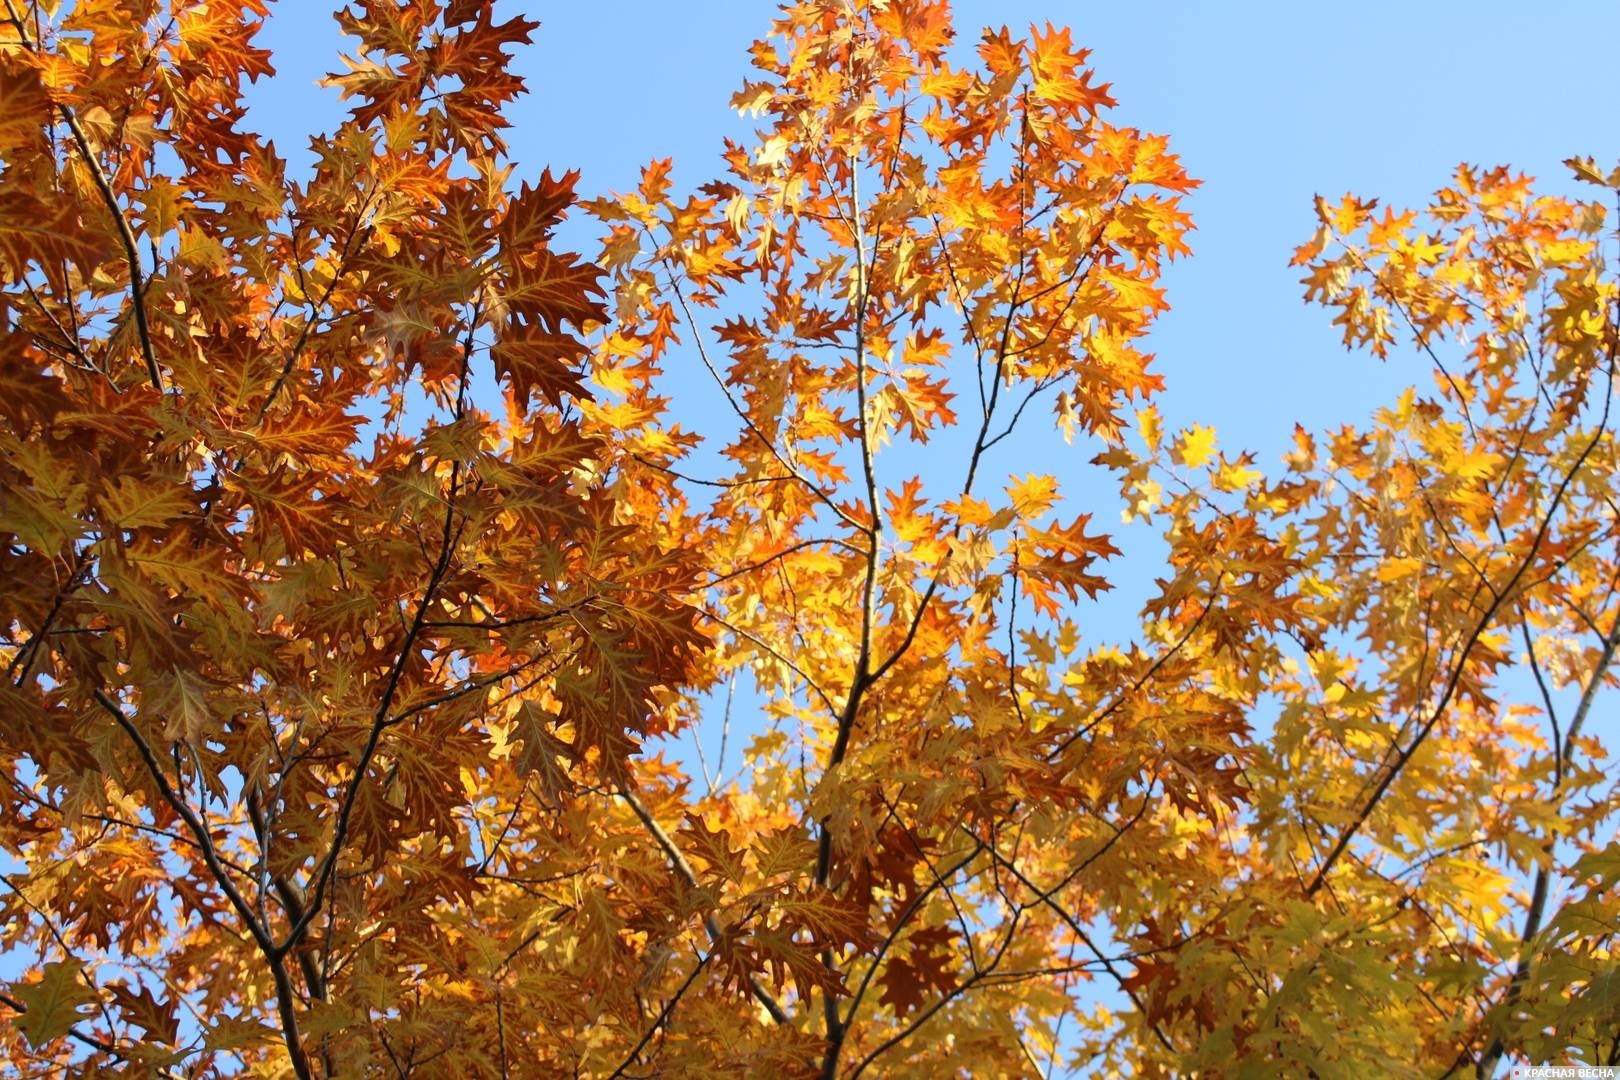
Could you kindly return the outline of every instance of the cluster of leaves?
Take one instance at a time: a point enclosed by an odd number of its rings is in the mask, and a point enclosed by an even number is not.
[[[1380,211],[1369,201],[1318,202],[1319,232],[1296,253],[1309,298],[1333,310],[1347,342],[1385,357],[1402,338],[1432,367],[1433,390],[1408,389],[1368,424],[1315,437],[1299,428],[1283,476],[1265,479],[1248,460],[1219,457],[1197,431],[1166,441],[1148,419],[1145,456],[1121,455],[1126,490],[1139,512],[1164,521],[1179,579],[1148,607],[1189,630],[1181,648],[1249,717],[1257,739],[1241,758],[1244,811],[1201,821],[1195,857],[1206,867],[1140,912],[1144,947],[1172,946],[1136,969],[1148,1006],[1188,1034],[1179,1067],[1224,1071],[1235,1061],[1326,1075],[1372,1075],[1420,1069],[1491,1076],[1506,1050],[1523,1060],[1616,1063],[1614,898],[1603,869],[1613,861],[1618,790],[1604,744],[1586,730],[1620,640],[1620,519],[1615,512],[1617,456],[1611,426],[1620,290],[1602,252],[1605,207],[1535,194],[1527,177],[1463,167],[1423,213]],[[1576,173],[1616,193],[1620,180],[1575,160]]]
[[[595,263],[555,248],[553,229],[574,203],[571,176],[516,182],[501,134],[520,86],[506,60],[535,27],[476,0],[369,0],[338,18],[359,49],[329,81],[354,107],[302,181],[246,126],[242,82],[270,72],[256,2],[0,3],[0,662],[0,948],[28,969],[1,990],[0,1058],[15,1074],[514,1076],[1044,1074],[1057,1067],[1244,1075],[1492,1072],[1500,1059],[1613,1061],[1620,1053],[1614,918],[1620,797],[1589,723],[1620,643],[1620,523],[1611,414],[1620,291],[1603,254],[1604,206],[1537,195],[1525,177],[1464,168],[1423,214],[1319,202],[1320,232],[1295,258],[1350,345],[1420,356],[1436,375],[1357,431],[1301,432],[1280,476],[1218,451],[1213,430],[1162,431],[1144,335],[1165,306],[1160,269],[1186,251],[1188,176],[1163,138],[1108,123],[1111,100],[1063,29],[986,32],[975,52],[957,45],[943,0],[813,0],[785,5],[734,105],[761,120],[754,146],[726,145],[724,176],[684,196],[656,162],[634,192],[584,204],[606,233]],[[1160,530],[1169,555],[1135,634],[1116,644],[1081,642],[1117,543],[1058,490],[1007,453],[1044,411],[1121,492],[1128,524]],[[759,716],[738,773],[668,763],[648,741],[714,726],[728,687]],[[705,456],[670,397],[702,378],[714,385]],[[1578,160],[1576,175],[1612,193],[1620,180]]]
[[[363,54],[335,84],[358,102],[304,183],[290,182],[271,146],[242,129],[241,82],[270,68],[251,40],[263,8],[210,4],[77,5],[56,25],[43,6],[10,9],[0,61],[4,90],[3,492],[4,792],[7,951],[64,954],[16,989],[20,1033],[3,1035],[11,1060],[43,1062],[86,1050],[162,1070],[217,1058],[273,1072],[352,1074],[365,1061],[444,1055],[439,1035],[490,1049],[503,987],[523,997],[527,978],[594,980],[602,974],[587,943],[612,937],[596,886],[565,905],[531,881],[611,880],[616,841],[583,800],[563,800],[573,764],[589,786],[621,784],[634,738],[656,722],[657,695],[685,680],[702,639],[682,598],[698,575],[691,558],[635,542],[637,522],[605,489],[603,445],[561,401],[584,396],[580,325],[605,318],[595,268],[551,247],[549,235],[572,196],[568,177],[515,185],[501,160],[501,107],[518,89],[502,61],[534,24],[492,21],[487,5],[379,4],[341,19]],[[505,418],[474,404],[479,364],[501,379]]]

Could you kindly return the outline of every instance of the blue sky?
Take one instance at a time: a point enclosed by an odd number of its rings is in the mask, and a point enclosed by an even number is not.
[[[1192,197],[1194,257],[1174,266],[1167,280],[1172,308],[1151,339],[1170,388],[1159,404],[1170,424],[1214,423],[1224,448],[1252,447],[1269,463],[1284,449],[1295,419],[1312,429],[1360,420],[1425,369],[1398,358],[1387,365],[1342,351],[1326,312],[1305,308],[1290,254],[1314,229],[1313,195],[1352,192],[1397,205],[1420,205],[1462,163],[1511,165],[1567,189],[1562,159],[1580,153],[1611,161],[1620,154],[1620,21],[1608,0],[1557,0],[1547,3],[1368,0],[1343,7],[1307,3],[1081,2],[1074,0],[968,0],[954,5],[960,39],[972,42],[984,25],[1069,24],[1120,103],[1114,119],[1166,134],[1203,187]],[[647,160],[671,156],[677,187],[694,187],[719,172],[719,139],[751,134],[727,103],[749,71],[746,49],[767,31],[777,7],[767,0],[709,0],[688,5],[634,0],[532,0],[500,9],[540,20],[535,42],[515,60],[532,92],[513,110],[512,152],[520,176],[578,168],[583,195],[630,189]],[[297,163],[310,135],[343,115],[334,92],[314,87],[342,45],[326,2],[279,0],[261,40],[275,50],[278,77],[254,88],[253,126],[275,137],[280,151]]]
[[[984,24],[1068,23],[1118,100],[1121,121],[1168,134],[1192,173],[1206,182],[1189,203],[1199,230],[1193,237],[1194,258],[1176,266],[1168,282],[1172,308],[1153,338],[1170,389],[1162,407],[1171,423],[1214,422],[1225,445],[1250,445],[1275,460],[1296,418],[1312,428],[1359,419],[1421,370],[1382,373],[1371,358],[1346,356],[1325,312],[1304,308],[1290,254],[1314,229],[1312,195],[1352,192],[1400,204],[1417,203],[1446,182],[1457,163],[1506,164],[1563,183],[1562,159],[1581,152],[1609,160],[1620,155],[1620,20],[1611,2],[1507,3],[1367,0],[1356,4],[974,0],[954,5],[960,37],[973,41]],[[545,163],[581,169],[584,190],[626,189],[649,157],[673,156],[677,183],[700,184],[716,171],[720,134],[749,131],[725,106],[747,71],[745,49],[765,32],[776,6],[763,0],[709,0],[699,5],[597,0],[590,3],[532,2],[526,10],[542,22],[534,48],[518,62],[533,92],[518,118],[514,152],[524,172]]]

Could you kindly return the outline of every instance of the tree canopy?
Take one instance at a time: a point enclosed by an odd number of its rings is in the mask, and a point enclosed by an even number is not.
[[[759,125],[752,145],[725,143],[721,176],[686,192],[654,161],[633,192],[579,199],[574,173],[518,167],[502,138],[523,88],[508,63],[537,26],[481,0],[367,0],[336,15],[355,48],[328,82],[352,109],[299,176],[249,127],[243,83],[271,72],[260,0],[6,0],[0,31],[0,855],[0,1066],[14,1076],[918,1076],[1491,1076],[1500,1061],[1620,1063],[1618,784],[1594,726],[1620,641],[1620,526],[1611,409],[1620,326],[1612,217],[1620,170],[1571,159],[1590,200],[1550,196],[1512,169],[1461,167],[1424,208],[1318,198],[1319,228],[1293,259],[1345,344],[1424,376],[1362,426],[1296,434],[1281,464],[1221,447],[1211,426],[1166,429],[1146,335],[1167,304],[1160,273],[1188,251],[1190,177],[1165,137],[1110,122],[1111,95],[1066,28],[956,35],[943,0],[806,0],[784,4],[732,104]],[[1129,559],[1160,562],[1136,626],[1097,626],[1093,601]],[[1032,427],[1058,431],[1098,481],[1081,492],[1015,451]],[[667,753],[668,736],[734,720],[740,767]],[[597,223],[600,250],[567,252],[554,234],[566,214]],[[720,404],[695,430],[685,396],[704,379]]]

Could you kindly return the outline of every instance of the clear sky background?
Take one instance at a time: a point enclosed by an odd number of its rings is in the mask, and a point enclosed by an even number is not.
[[[1460,163],[1509,164],[1569,190],[1561,160],[1579,152],[1612,163],[1620,154],[1620,10],[1611,0],[1363,0],[1359,3],[1030,0],[967,0],[954,5],[959,40],[973,42],[984,25],[1068,24],[1120,104],[1112,120],[1171,135],[1172,147],[1204,185],[1188,202],[1199,230],[1191,238],[1195,256],[1174,266],[1167,280],[1172,308],[1151,339],[1169,386],[1161,405],[1170,424],[1213,423],[1225,448],[1252,447],[1270,464],[1283,449],[1296,419],[1312,429],[1362,420],[1396,388],[1426,375],[1409,355],[1385,365],[1343,352],[1325,311],[1304,307],[1291,252],[1314,231],[1313,195],[1353,192],[1394,205],[1420,205]],[[751,134],[727,103],[749,72],[747,47],[767,32],[777,6],[768,0],[509,0],[499,10],[540,20],[535,42],[515,62],[532,90],[513,113],[512,151],[520,176],[578,168],[584,195],[629,189],[648,159],[673,157],[678,191],[718,175],[720,139]],[[334,62],[340,39],[322,0],[279,0],[262,41],[275,49],[278,78],[256,88],[254,121],[296,163],[310,133],[342,113],[333,93],[312,85]]]
[[[960,40],[975,41],[984,25],[1068,24],[1120,104],[1113,120],[1168,134],[1192,174],[1205,182],[1188,203],[1195,220],[1194,257],[1175,266],[1167,281],[1172,309],[1151,339],[1169,388],[1161,406],[1170,424],[1214,423],[1225,447],[1250,446],[1274,462],[1297,419],[1311,429],[1362,419],[1398,385],[1425,377],[1426,366],[1382,373],[1373,358],[1345,355],[1325,311],[1305,308],[1290,255],[1314,230],[1313,195],[1353,192],[1399,205],[1418,204],[1444,183],[1459,162],[1513,166],[1564,185],[1563,159],[1579,152],[1612,162],[1620,152],[1620,10],[1611,0],[1542,3],[1370,0],[1355,3],[1032,0],[971,0],[953,5]],[[700,184],[716,171],[720,134],[749,131],[725,106],[748,70],[745,49],[766,30],[776,6],[764,0],[715,0],[683,4],[598,0],[584,3],[531,2],[528,10],[543,22],[533,51],[520,64],[535,94],[522,115],[514,152],[526,167],[544,161],[582,169],[582,188],[624,190],[647,157],[674,156],[677,183]]]

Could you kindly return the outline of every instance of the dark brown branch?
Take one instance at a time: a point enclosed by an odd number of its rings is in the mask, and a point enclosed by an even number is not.
[[[1109,850],[1118,839],[1145,814],[1150,801],[1145,799],[1142,809],[1096,851],[1086,858],[1060,882],[1044,890],[1024,874],[1014,861],[1005,857],[993,846],[989,847],[992,857],[1035,896],[1035,903],[1045,906],[1059,918],[1085,947],[1096,957],[1099,964],[1114,980],[1117,986],[1131,1001],[1166,1050],[1175,1054],[1175,1046],[1158,1022],[1150,1018],[1147,1007],[1135,990],[1126,984],[1126,977],[1120,972],[1113,959],[1105,955],[1073,914],[1056,902],[1055,894]]]
[[[1451,674],[1429,717],[1406,746],[1402,748],[1353,819],[1344,829],[1306,888],[1306,896],[1314,896],[1352,840],[1446,712],[1469,668],[1468,655],[1510,597],[1516,596],[1519,583],[1539,553],[1570,485],[1604,435],[1608,416],[1607,401],[1602,422],[1577,459],[1562,479],[1527,551],[1512,575],[1463,641]]]
[[[145,282],[135,236],[108,178],[71,106],[59,101],[56,106],[66,125],[108,212],[114,221],[130,275],[130,301],[137,330],[138,341],[150,383],[160,393],[164,392],[164,383],[156,359],[144,302]],[[16,28],[25,48],[37,53],[40,46],[30,35],[12,0],[4,0],[9,19]]]
[[[81,586],[91,566],[90,547],[78,554],[75,567],[67,582],[56,592],[51,606],[39,628],[21,648],[13,660],[8,672],[15,686],[20,687],[26,682],[45,642],[51,634],[56,620],[69,596]]]
[[[856,530],[864,533],[869,531],[866,525],[856,520],[845,511],[821,488],[804,475],[763,432],[753,418],[738,401],[708,353],[685,295],[674,279],[674,270],[665,263],[670,275],[668,284],[692,333],[699,358],[723,394],[732,410],[742,421],[746,428],[792,478],[798,481],[814,499],[826,506],[837,517]]]
[[[345,238],[330,282],[306,319],[278,374],[259,409],[251,426],[258,427],[264,420],[277,397],[295,368],[317,320],[319,311],[326,306],[338,285],[348,270],[349,261],[354,253],[351,248],[356,237],[361,234],[361,224],[375,194],[375,189],[367,191]],[[294,245],[295,257],[297,246],[295,231]]]
[[[942,1010],[959,998],[992,978],[1018,934],[1022,914],[1016,911],[1006,926],[1006,932],[989,963],[945,993],[934,1003],[922,1011],[909,1023],[879,1045],[865,1057],[849,1075],[848,1080],[855,1080],[880,1057],[913,1035]],[[824,1073],[824,1080],[829,1080],[836,1075],[836,1062],[832,1062],[833,1070]]]
[[[294,924],[305,917],[304,898],[296,885],[280,875],[274,875],[269,883],[281,902],[290,924]],[[326,983],[312,951],[300,949],[296,955],[311,1000],[323,1000],[326,995]],[[249,787],[246,799],[251,824],[260,844],[261,851],[267,855],[267,840],[271,824],[267,821],[256,787]]]
[[[628,1068],[639,1059],[641,1053],[650,1041],[665,1027],[678,1004],[705,968],[710,956],[703,955],[671,997],[666,1001],[653,1021],[626,1057],[610,1076],[608,1080],[617,1080],[625,1075]],[[504,1049],[503,1045],[503,1077],[504,1073]]]
[[[93,692],[96,702],[109,713],[135,746],[162,798],[181,818],[193,836],[210,872],[270,965],[284,1037],[295,1075],[301,1080],[312,1080],[309,1064],[302,1047],[293,989],[283,960],[284,952],[277,947],[265,926],[255,918],[252,909],[232,880],[215,849],[206,825],[189,804],[171,785],[151,745],[115,700],[98,687]]]
[[[621,786],[615,792],[626,803],[660,848],[671,866],[690,888],[699,888],[699,880],[690,863],[666,831],[655,819],[636,793],[628,788]],[[749,983],[753,996],[766,1010],[777,1024],[789,1024],[792,1018],[757,977],[750,974]],[[713,913],[704,916],[703,924],[712,944],[718,946],[724,936]]]
[[[465,520],[458,527],[456,505],[463,464],[452,462],[440,535],[438,551],[414,613],[391,666],[365,742],[337,814],[332,843],[314,875],[314,883],[304,915],[293,923],[284,939],[275,947],[278,958],[297,946],[324,905],[326,894],[347,839],[350,823],[360,790],[385,730],[391,725],[390,714],[406,667],[427,622],[427,612],[450,569]],[[465,413],[469,365],[474,346],[475,333],[482,316],[482,307],[472,306],[462,344],[461,370],[455,410],[457,420]]]
[[[1550,889],[1550,876],[1546,865],[1537,868],[1532,885],[1531,899],[1520,936],[1520,949],[1502,1004],[1504,1012],[1510,1012],[1521,996],[1534,960],[1532,942],[1540,930]],[[1601,654],[1581,695],[1568,733],[1562,742],[1554,747],[1556,771],[1553,797],[1555,806],[1561,803],[1563,773],[1571,747],[1587,717],[1593,702],[1620,645],[1620,616],[1617,616],[1613,627],[1604,640]],[[1503,1033],[1498,1029],[1479,1062],[1476,1074],[1483,1079],[1491,1077],[1505,1049]],[[1554,841],[1551,836],[1546,843],[1549,849]]]
[[[980,855],[987,846],[983,840],[973,836],[974,845],[967,854],[943,872],[934,871],[934,881],[919,891],[907,905],[871,956],[870,963],[861,980],[840,1023],[840,1043],[829,1046],[824,1064],[824,1076],[828,1074],[825,1069],[832,1068],[834,1075],[842,1044],[887,953],[897,943],[901,932],[921,910],[924,903],[936,890],[949,890],[947,882]]]

